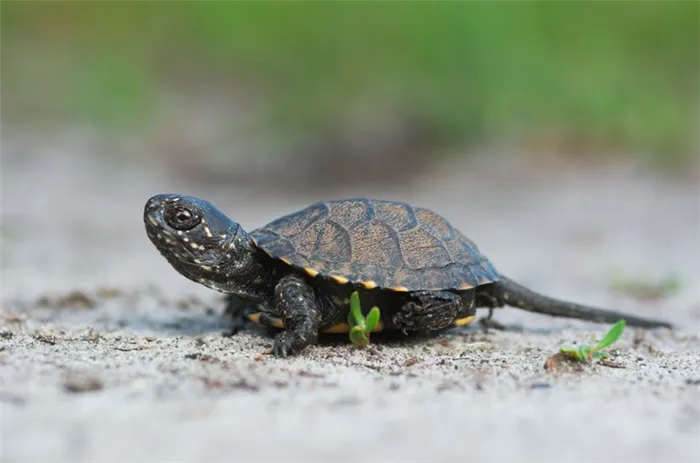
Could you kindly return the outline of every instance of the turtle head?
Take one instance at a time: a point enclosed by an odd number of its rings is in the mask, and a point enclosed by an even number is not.
[[[250,280],[250,273],[256,270],[255,249],[253,240],[241,227],[210,202],[193,197],[171,194],[161,194],[150,197],[144,208],[144,221],[147,234],[152,243],[176,270],[189,279],[221,292],[245,294]]]

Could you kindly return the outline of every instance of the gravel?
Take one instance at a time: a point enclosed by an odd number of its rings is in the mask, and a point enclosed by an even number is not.
[[[598,365],[578,371],[546,371],[543,364],[562,345],[587,341],[591,333],[601,336],[608,327],[579,321],[555,319],[507,308],[494,315],[508,330],[484,332],[479,326],[405,339],[375,339],[369,349],[359,350],[338,339],[327,340],[290,359],[276,359],[265,354],[272,340],[263,329],[251,329],[230,338],[223,336],[222,297],[177,275],[148,242],[141,220],[142,206],[150,194],[175,191],[207,197],[249,229],[316,199],[309,194],[261,195],[232,184],[228,190],[187,183],[139,160],[127,161],[76,154],[75,150],[9,145],[3,148],[2,251],[2,311],[0,319],[0,405],[2,409],[2,460],[9,462],[223,461],[268,462],[350,461],[609,462],[700,462],[700,212],[697,181],[670,181],[624,165],[531,168],[510,162],[457,161],[400,187],[359,191],[339,188],[328,197],[364,194],[408,200],[436,209],[476,241],[500,271],[528,286],[558,297],[669,319],[679,327],[675,330],[627,330],[613,351],[611,366]],[[670,276],[680,284],[678,292],[655,299],[641,299],[614,291],[609,283],[618,277],[659,280]]]

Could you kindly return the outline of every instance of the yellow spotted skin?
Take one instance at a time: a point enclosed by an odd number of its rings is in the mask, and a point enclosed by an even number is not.
[[[306,274],[328,278],[340,285],[351,283],[370,289],[378,288],[401,292],[424,290],[466,290],[499,280],[498,272],[472,241],[457,230],[445,218],[430,210],[395,201],[358,198],[353,199],[318,202],[298,211],[281,217],[250,233],[258,247],[287,264],[303,269]]]

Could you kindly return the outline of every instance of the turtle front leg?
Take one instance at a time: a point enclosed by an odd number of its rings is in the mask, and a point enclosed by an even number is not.
[[[224,317],[228,318],[229,324],[228,330],[224,332],[224,336],[230,337],[235,335],[250,323],[247,316],[250,309],[249,305],[246,301],[234,294],[228,294],[226,297],[226,306],[224,312]]]
[[[453,293],[442,291],[419,291],[411,294],[411,300],[403,305],[399,311],[394,315],[393,320],[394,324],[403,332],[412,331],[433,331],[448,327],[456,319],[458,314],[463,307],[463,303],[461,297]]]
[[[317,341],[320,319],[320,312],[313,289],[300,277],[295,275],[290,275],[281,279],[275,289],[275,305],[276,311],[284,322],[285,330],[278,334],[275,338],[273,346],[273,355],[284,357],[291,353],[297,353]]]

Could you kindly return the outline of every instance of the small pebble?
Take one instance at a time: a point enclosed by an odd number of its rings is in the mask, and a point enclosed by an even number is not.
[[[79,375],[71,375],[64,379],[63,386],[66,391],[73,393],[91,392],[101,390],[103,387],[103,383],[99,378]]]

